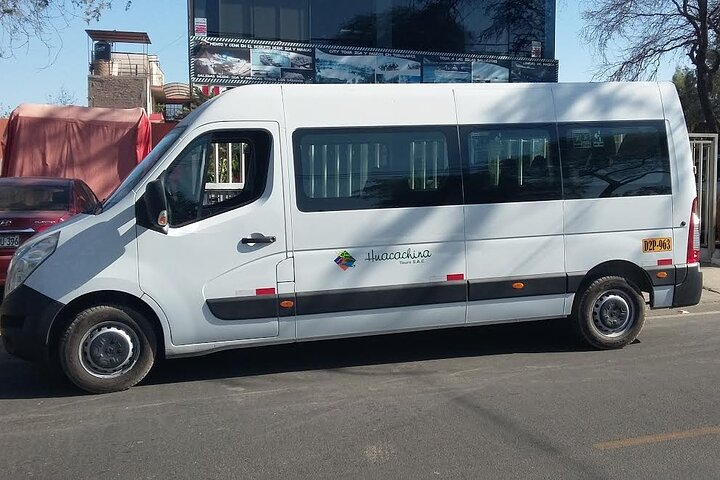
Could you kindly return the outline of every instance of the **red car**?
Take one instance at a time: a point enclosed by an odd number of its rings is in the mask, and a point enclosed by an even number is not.
[[[99,203],[94,193],[83,181],[75,179],[32,177],[11,177],[9,178],[0,178],[0,289],[4,288],[7,270],[13,254],[17,247],[34,235],[76,214],[95,211]]]

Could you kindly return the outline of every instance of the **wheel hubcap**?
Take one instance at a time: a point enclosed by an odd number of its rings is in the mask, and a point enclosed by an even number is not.
[[[633,325],[635,321],[635,312],[631,301],[625,293],[620,291],[608,291],[600,295],[595,302],[593,309],[593,323],[597,330],[603,335],[611,337],[619,336],[628,331]]]
[[[137,361],[138,353],[138,340],[136,334],[126,326],[121,324],[110,323],[97,326],[85,335],[80,346],[80,357],[81,363],[87,372],[97,377],[112,377],[121,375],[131,369]]]

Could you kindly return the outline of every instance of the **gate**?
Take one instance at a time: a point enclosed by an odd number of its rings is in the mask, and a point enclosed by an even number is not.
[[[718,134],[697,134],[689,133],[694,164],[694,168],[697,185],[699,214],[701,221],[701,261],[712,261],[715,256],[716,244],[718,238],[716,226],[717,198],[717,180]],[[720,262],[720,258],[715,258],[715,262]]]

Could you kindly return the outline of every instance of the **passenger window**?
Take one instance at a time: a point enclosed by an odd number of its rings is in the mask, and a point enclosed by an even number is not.
[[[465,127],[461,129],[466,151],[463,173],[463,178],[466,204],[476,204],[555,200],[562,199],[560,171],[554,125],[541,125],[525,126],[513,125],[509,126]]]
[[[299,130],[294,135],[297,200],[299,210],[309,212],[341,210],[413,207],[458,204],[462,201],[457,144],[451,140],[456,136],[455,129],[436,128],[392,128],[314,129]]]
[[[565,198],[573,199],[657,195],[671,194],[670,170],[665,129],[663,122],[616,122],[599,124],[566,124],[560,126],[560,140]]]
[[[270,158],[271,138],[267,132],[259,131],[220,131],[199,138],[189,146],[167,170],[165,182],[169,218],[171,226],[177,227],[251,203],[263,194],[266,183]]]

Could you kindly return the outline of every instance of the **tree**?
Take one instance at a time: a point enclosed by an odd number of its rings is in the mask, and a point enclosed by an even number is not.
[[[0,118],[8,118],[12,112],[12,108],[4,103],[0,103]]]
[[[49,104],[60,105],[73,105],[77,104],[77,98],[74,93],[71,92],[62,84],[58,91],[55,95],[47,95],[47,101]]]
[[[27,47],[32,39],[38,39],[47,46],[51,47],[51,39],[58,36],[59,30],[63,25],[67,25],[75,18],[82,18],[87,22],[98,21],[103,12],[111,7],[113,0],[0,0],[0,58],[12,56],[16,50]],[[126,11],[131,5],[131,0],[124,0]]]
[[[491,18],[490,26],[481,31],[475,40],[482,42],[502,39],[506,35],[510,53],[530,56],[532,41],[538,41],[544,39],[546,26],[547,2],[543,0],[490,0],[483,3],[483,9],[486,17]]]
[[[678,92],[689,131],[697,133],[708,133],[708,128],[704,119],[697,92],[697,81],[694,70],[687,68],[677,68],[672,78]],[[714,90],[711,99],[712,107],[717,118],[720,109],[720,96],[717,90]],[[720,80],[719,75],[716,75],[715,84],[718,85]]]
[[[191,113],[194,109],[198,107],[207,101],[217,96],[211,92],[206,96],[199,87],[194,87],[191,94],[190,102],[187,106],[183,106],[182,111],[176,115],[174,120],[179,121],[181,120]]]
[[[597,0],[584,10],[582,16],[586,23],[582,36],[597,49],[602,58],[595,76],[612,80],[637,80],[656,76],[661,62],[686,55],[692,63],[695,77],[698,102],[708,131],[718,132],[718,119],[712,105],[720,59],[717,49],[720,32],[720,0]],[[608,57],[608,52],[619,49],[619,53],[613,58]]]

